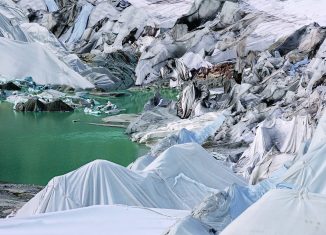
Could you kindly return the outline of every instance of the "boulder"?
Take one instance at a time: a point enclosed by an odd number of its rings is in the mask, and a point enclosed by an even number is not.
[[[24,106],[23,110],[20,111],[31,112],[35,112],[46,111],[46,105],[38,99],[34,98],[29,99],[26,103],[25,102],[23,106]]]
[[[12,82],[8,82],[4,84],[0,84],[0,89],[7,90],[16,91],[20,91],[21,89],[21,88]]]
[[[57,101],[50,102],[45,105],[46,106],[45,111],[54,112],[69,112],[74,110],[73,108],[61,100],[55,100]]]

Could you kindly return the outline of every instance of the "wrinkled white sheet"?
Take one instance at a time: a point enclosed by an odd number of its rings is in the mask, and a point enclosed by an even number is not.
[[[308,24],[316,22],[322,26],[326,26],[326,22],[325,13],[324,9],[326,9],[326,1],[320,0],[288,0],[284,1],[278,0],[274,1],[266,0],[246,0],[244,1],[250,4],[250,5],[258,10],[263,11],[280,18],[286,21],[295,22],[300,22],[304,24]]]
[[[201,68],[207,68],[212,67],[212,64],[211,64],[203,59],[199,54],[196,54],[192,52],[187,52],[187,53],[183,55],[180,59],[187,67],[187,68],[191,70],[191,69],[195,69],[197,70]]]
[[[308,192],[326,194],[326,163],[325,158],[326,150],[326,146],[325,142],[326,138],[326,113],[325,110],[321,119],[320,119],[314,135],[312,139],[311,143],[306,154],[299,159],[295,163],[288,171],[282,180],[290,186],[299,190],[302,189],[310,191]]]
[[[13,24],[10,19],[9,19],[1,13],[1,6],[0,9],[0,37],[4,37],[9,39],[23,41],[27,42],[28,40],[26,35],[25,34],[18,25]]]
[[[76,20],[71,34],[68,41],[67,40],[67,44],[71,44],[78,41],[82,36],[86,28],[89,16],[91,13],[94,6],[91,4],[88,3],[83,6],[81,11]]]
[[[211,124],[203,126],[202,129],[195,131],[190,131],[185,128],[181,129],[177,134],[173,134],[169,135],[161,140],[155,145],[151,149],[150,154],[144,156],[137,159],[134,163],[130,164],[131,169],[137,170],[142,169],[148,165],[152,161],[162,152],[172,146],[176,144],[197,143],[201,145],[210,137],[212,137],[221,126],[224,122],[225,119],[223,115],[215,119]]]
[[[319,120],[319,124],[307,152],[306,153],[307,144],[303,143],[300,149],[296,151],[299,156],[296,157],[297,161],[288,171],[286,167],[279,166],[277,171],[267,180],[262,181],[256,185],[251,185],[244,187],[233,185],[227,191],[212,196],[203,201],[192,213],[194,218],[200,218],[201,224],[192,218],[186,217],[171,228],[169,235],[180,234],[195,234],[195,231],[209,225],[218,231],[229,223],[235,219],[225,230],[222,234],[310,234],[325,234],[326,224],[321,222],[323,213],[325,213],[326,197],[320,194],[326,194],[326,184],[324,180],[326,176],[325,162],[326,116],[324,112],[324,116]],[[292,150],[296,149],[297,144],[293,145],[296,141],[279,141],[279,147],[285,144],[285,149]],[[288,130],[284,127],[291,127],[291,125],[284,125],[282,131],[290,136],[294,133]],[[304,117],[300,117],[292,124],[298,122],[305,123]],[[299,141],[304,132],[300,131],[300,135],[295,135],[298,139],[291,139]],[[291,230],[295,223],[300,223],[299,228]],[[286,154],[283,154],[272,157],[280,158],[284,158]],[[293,143],[289,146],[295,147],[295,148],[288,148],[287,143]],[[209,234],[208,229],[201,234]],[[267,137],[266,142],[268,143],[271,139]],[[295,188],[290,190],[285,188],[291,188]],[[308,219],[309,223],[305,225]],[[266,192],[267,196],[263,196]]]
[[[267,192],[272,189],[275,189],[281,177],[285,171],[287,169],[283,167],[269,179],[261,182],[256,185],[240,186],[235,184],[226,190],[208,197],[197,206],[193,210],[190,216],[184,218],[171,227],[168,235],[178,235],[180,234],[185,235],[200,234],[205,235],[212,234],[208,231],[213,228],[218,234],[229,224],[249,207],[263,196]]]
[[[278,41],[283,39],[293,34],[297,30],[306,24],[302,24],[299,22],[290,22],[279,19],[278,18],[274,19],[273,18],[269,21],[264,21],[259,23],[258,25],[254,26],[256,28],[248,36],[245,42],[246,45],[245,50],[246,54],[251,51],[264,51],[268,49],[272,45]]]
[[[118,16],[119,15],[119,11],[114,8],[108,1],[102,1],[94,7],[89,17],[88,24],[87,28],[88,27],[92,27],[99,21],[105,18],[106,17],[111,21],[115,20]]]
[[[317,82],[321,80],[324,75],[325,77],[326,71],[326,40],[324,40],[324,42],[320,46],[317,52],[316,57],[311,60],[307,68],[306,75],[309,78],[307,88],[307,93],[309,96],[312,92],[313,88]]]
[[[116,235],[128,235],[132,234],[151,235],[160,235],[164,234],[165,230],[172,225],[179,219],[189,214],[189,211],[178,210],[156,209],[133,207],[118,205],[113,205],[109,206],[95,206],[67,211],[39,215],[26,218],[20,218],[0,219],[0,234],[7,235],[23,235],[27,234],[40,235],[72,235],[70,234],[87,235],[93,234],[100,235],[105,235],[109,234]]]
[[[299,191],[283,189],[278,189],[276,190],[272,190],[263,196],[260,200],[250,207],[244,212],[223,231],[222,231],[221,235],[233,235],[237,234],[246,235],[276,235],[287,235],[291,234],[302,235],[312,234],[317,235],[322,235],[326,234],[326,221],[324,217],[326,210],[326,199],[325,195],[308,193],[304,191]]]
[[[132,5],[138,8],[144,9],[150,17],[154,18],[157,25],[162,28],[172,28],[178,18],[187,13],[190,9],[194,0],[171,0],[167,1],[153,0],[128,0]]]
[[[37,43],[27,43],[9,40],[5,38],[0,38],[0,49],[1,53],[0,60],[0,74],[8,79],[6,80],[22,79],[26,77],[32,77],[37,84],[44,85],[48,84],[55,85],[66,85],[75,88],[81,88],[83,89],[95,87],[90,82],[68,67],[65,63],[61,61],[52,53]]]
[[[294,154],[298,152],[302,143],[312,137],[313,127],[309,123],[308,116],[295,116],[291,121],[280,119],[266,120],[260,124],[256,132],[256,135],[254,140],[250,147],[244,152],[235,168],[236,172],[243,174],[246,178],[250,178],[253,169],[262,165],[268,161],[266,153],[274,148],[280,153]],[[284,154],[282,158],[272,158],[268,167],[273,164],[280,165],[289,159]]]
[[[29,36],[29,42],[36,42],[45,47],[53,53],[59,57],[67,56],[68,52],[67,50],[63,45],[53,34],[48,31],[48,29],[36,23],[24,23],[20,25],[20,29],[27,35]]]
[[[47,9],[47,7],[44,1],[45,0],[20,0],[19,2],[18,0],[18,5],[22,8],[27,10],[28,9],[30,8],[34,10],[42,10],[46,11]]]
[[[54,0],[44,0],[45,3],[47,7],[49,12],[54,12],[58,10],[59,10],[58,6]]]
[[[325,153],[326,149],[325,145],[326,129],[326,114],[325,110],[321,119],[320,119],[312,140],[307,152],[297,160],[294,164],[280,179],[281,184],[278,185],[279,188],[286,187],[294,189],[279,189],[270,191],[257,202],[243,213],[222,232],[221,235],[236,234],[265,234],[269,235],[276,234],[297,234],[301,235],[308,234],[314,234],[321,235],[326,233],[326,224],[323,216],[326,212],[326,185],[325,180],[326,174]]]
[[[153,129],[149,127],[147,130],[142,131],[132,134],[132,139],[141,143],[152,143],[167,136],[171,134],[177,134],[181,129],[185,128],[190,131],[198,132],[198,131],[203,129],[204,126],[207,127],[216,122],[216,130],[218,127],[218,125],[221,125],[225,119],[225,116],[220,112],[209,112],[197,117],[190,119],[168,120],[167,124],[162,124],[161,127]],[[204,136],[209,132],[203,133],[202,131],[201,135]],[[202,124],[205,123],[205,125]]]
[[[7,18],[11,20],[13,21],[11,22],[28,22],[28,18],[26,17],[24,12],[11,0],[0,0],[0,14],[4,15]]]
[[[23,217],[35,214],[72,209],[94,205],[117,204],[125,204],[123,205],[176,209],[191,209],[207,196],[225,188],[235,183],[246,186],[246,182],[240,177],[234,174],[230,169],[214,159],[213,157],[198,144],[190,143],[192,144],[175,145],[164,152],[142,171],[134,172],[126,168],[110,162],[102,160],[95,161],[65,175],[53,178],[43,190],[39,193],[17,212],[17,217]]]

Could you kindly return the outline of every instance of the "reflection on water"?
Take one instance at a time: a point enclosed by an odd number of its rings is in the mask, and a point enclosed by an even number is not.
[[[53,177],[57,175],[63,174],[77,168],[82,165],[96,159],[105,159],[126,166],[148,150],[145,147],[132,142],[128,138],[124,133],[124,129],[103,127],[85,124],[89,122],[100,122],[101,117],[97,117],[85,115],[82,111],[77,111],[70,113],[18,113],[13,111],[10,104],[4,102],[0,104],[0,181],[18,183],[39,184],[44,185]],[[111,102],[117,104],[119,108],[125,108],[127,113],[140,113],[144,104],[153,93],[147,92],[136,92],[130,96],[115,98],[109,98]],[[103,103],[107,102],[108,98],[103,98],[98,99]],[[82,123],[74,123],[73,120],[80,120]],[[176,93],[168,93],[169,96],[174,96]]]

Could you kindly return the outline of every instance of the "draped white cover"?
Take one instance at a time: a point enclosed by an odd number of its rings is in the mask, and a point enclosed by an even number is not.
[[[233,234],[250,235],[254,234],[261,235],[275,235],[273,234],[284,235],[292,234],[301,235],[311,234],[318,235],[324,235],[326,232],[326,221],[324,218],[326,211],[326,199],[325,195],[309,193],[304,191],[284,190],[277,189],[279,190],[272,190],[265,195],[256,203],[250,207],[225,229],[220,235],[235,235]]]
[[[37,84],[44,85],[48,84],[57,85],[66,85],[75,88],[87,89],[95,87],[87,80],[67,66],[64,62],[60,61],[56,55],[44,48],[39,43],[28,43],[15,41],[0,37],[0,49],[1,53],[0,60],[0,74],[9,80],[18,79],[22,79],[26,77],[32,77]]]
[[[20,217],[25,216],[42,213],[60,211],[95,205],[124,204],[125,205],[155,208],[181,209],[186,210],[192,209],[195,206],[207,196],[225,188],[235,183],[246,186],[246,182],[240,177],[236,175],[227,167],[213,158],[213,157],[198,144],[192,143],[190,144],[175,145],[164,152],[142,171],[135,172],[126,168],[110,162],[102,160],[97,160],[65,175],[53,178],[44,189],[40,192],[18,211],[16,216]]]
[[[94,234],[99,235],[105,235],[109,234],[116,235],[127,235],[131,234],[148,235],[160,235],[165,233],[166,229],[172,225],[178,220],[189,214],[189,211],[178,210],[156,209],[134,207],[119,205],[113,205],[109,206],[95,206],[67,211],[44,214],[42,214],[26,218],[18,218],[4,219],[0,220],[0,234],[13,235],[23,235],[27,234],[40,235],[69,235],[73,234],[84,235]]]

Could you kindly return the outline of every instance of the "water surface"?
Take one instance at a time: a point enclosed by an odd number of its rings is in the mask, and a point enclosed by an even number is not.
[[[102,117],[98,117],[86,115],[81,111],[77,111],[69,113],[20,113],[12,110],[12,105],[2,101],[0,104],[0,181],[15,183],[36,184],[45,185],[52,177],[66,173],[79,167],[95,159],[106,159],[121,165],[126,166],[142,155],[147,151],[147,147],[131,142],[124,133],[124,129],[89,125],[85,123],[92,122],[100,122]],[[126,109],[125,113],[137,113],[141,112],[144,104],[152,94],[152,92],[134,92],[128,97],[110,98],[96,97],[101,102],[107,102],[107,99],[118,105],[118,107]],[[74,123],[73,120],[80,120],[82,123]]]

